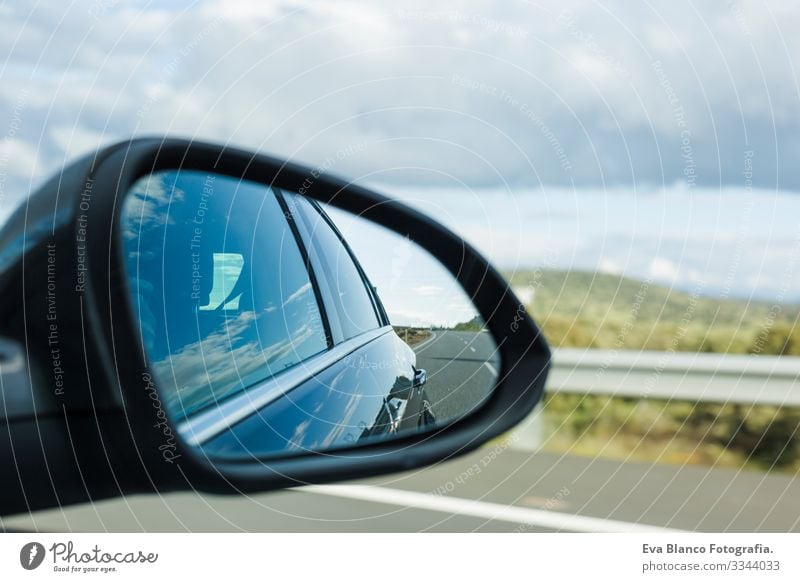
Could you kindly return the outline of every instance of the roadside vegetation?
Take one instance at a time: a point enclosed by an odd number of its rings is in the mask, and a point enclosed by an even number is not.
[[[394,326],[394,329],[398,336],[405,341],[405,343],[412,347],[423,342],[431,336],[431,332],[429,329],[416,327],[402,326]]]
[[[452,329],[456,331],[480,332],[485,328],[484,323],[481,317],[477,315],[469,321],[456,324]]]
[[[517,272],[508,278],[520,296],[528,299],[527,306],[552,346],[560,347],[800,356],[800,305],[781,305],[732,297],[720,298],[670,289],[656,284],[607,274],[557,271]],[[547,394],[543,410],[546,427],[544,448],[549,451],[619,459],[681,464],[696,464],[780,471],[794,473],[800,472],[800,408],[614,397],[603,395]]]

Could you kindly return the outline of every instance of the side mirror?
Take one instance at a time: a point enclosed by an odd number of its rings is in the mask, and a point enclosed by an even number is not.
[[[256,491],[369,476],[417,467],[463,454],[512,427],[529,413],[542,394],[550,357],[545,340],[504,281],[474,249],[435,221],[397,202],[352,184],[279,160],[215,145],[171,139],[142,139],[114,145],[60,172],[15,215],[0,235],[0,288],[9,318],[1,334],[27,352],[31,383],[0,431],[0,459],[19,465],[19,484],[0,501],[1,514],[124,494],[192,488],[217,493]]]

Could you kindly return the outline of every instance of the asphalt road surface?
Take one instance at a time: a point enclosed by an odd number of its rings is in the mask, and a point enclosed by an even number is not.
[[[439,420],[452,419],[467,413],[479,405],[488,395],[496,380],[499,359],[495,353],[495,346],[490,334],[478,332],[436,331],[423,342],[413,347],[417,355],[417,366],[426,370],[428,377],[426,392],[432,404],[433,411]]]
[[[720,532],[800,532],[800,479],[756,472],[611,461],[540,453],[529,453],[491,445],[466,457],[421,470],[354,483],[237,497],[223,497],[188,493],[131,497],[7,518],[0,523],[8,530],[81,531],[179,531],[340,532],[442,532],[649,531],[654,528]]]

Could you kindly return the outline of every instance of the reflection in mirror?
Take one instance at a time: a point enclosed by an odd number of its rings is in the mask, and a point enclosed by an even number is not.
[[[166,411],[184,439],[214,457],[267,457],[337,449],[433,430],[471,413],[485,401],[496,382],[499,367],[495,344],[473,305],[453,276],[417,244],[369,221],[291,193],[221,175],[183,170],[154,173],[139,180],[125,198],[121,218],[121,237],[130,298],[146,356]]]

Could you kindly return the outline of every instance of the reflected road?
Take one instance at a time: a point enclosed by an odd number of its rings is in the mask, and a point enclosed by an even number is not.
[[[471,410],[487,396],[497,377],[498,359],[494,352],[496,347],[489,333],[457,331],[433,331],[425,341],[412,347],[417,355],[417,367],[426,369],[428,376],[426,391],[431,401],[434,414],[440,419],[451,419],[462,415]]]

